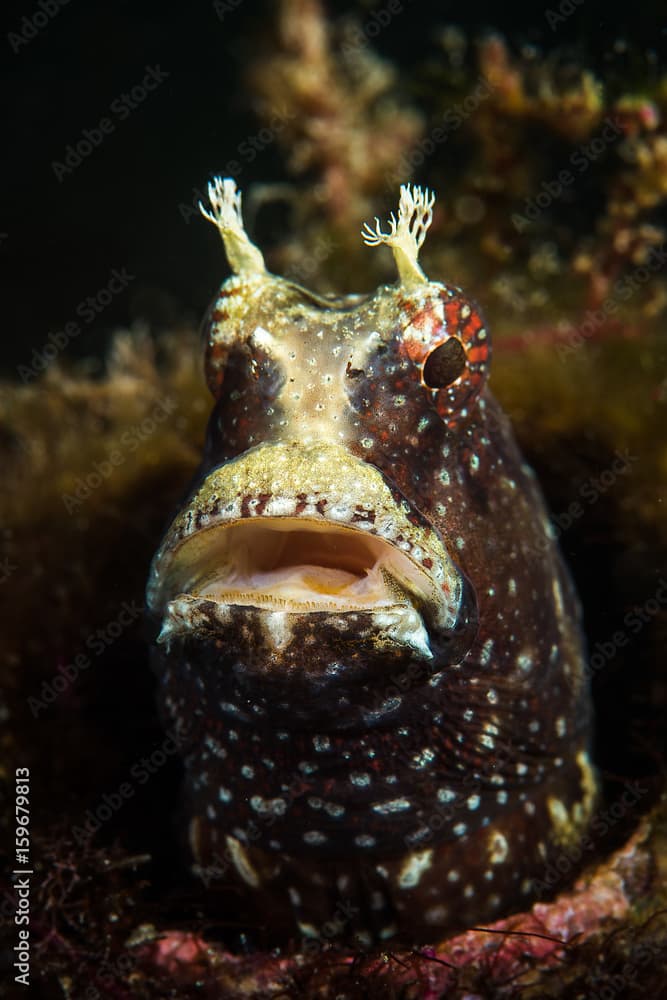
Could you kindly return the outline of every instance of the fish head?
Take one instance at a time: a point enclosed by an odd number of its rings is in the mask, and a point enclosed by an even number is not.
[[[206,642],[219,652],[226,680],[247,703],[281,721],[345,727],[387,721],[398,711],[400,699],[387,694],[388,678],[410,672],[413,686],[428,681],[465,657],[477,633],[476,594],[429,513],[433,494],[427,455],[461,433],[483,392],[489,356],[489,339],[477,308],[458,289],[425,279],[416,263],[417,244],[397,283],[365,296],[321,297],[269,272],[242,229],[239,197],[227,181],[211,194],[234,273],[222,286],[204,324],[206,378],[215,399],[202,464],[193,491],[173,521],[154,560],[148,590],[148,605],[161,623],[160,642],[168,645],[177,636]],[[428,194],[406,189],[411,203],[401,208],[402,252],[428,212]]]

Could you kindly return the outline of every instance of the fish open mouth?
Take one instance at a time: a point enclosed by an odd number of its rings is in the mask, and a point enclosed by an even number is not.
[[[248,606],[269,610],[295,612],[372,610],[404,603],[423,608],[439,601],[438,589],[427,573],[389,541],[357,529],[299,518],[281,517],[256,517],[212,527],[191,536],[180,547],[169,568],[165,589],[173,595],[184,593],[222,604]]]
[[[177,634],[228,630],[232,614],[238,631],[240,616],[269,616],[273,644],[283,640],[297,620],[318,613],[335,629],[346,630],[351,616],[365,616],[374,647],[401,646],[429,659],[436,644],[456,640],[462,649],[474,628],[475,613],[463,575],[451,558],[440,535],[376,469],[337,446],[278,444],[263,445],[210,471],[173,521],[154,559],[147,591],[149,609],[162,620],[161,642]]]

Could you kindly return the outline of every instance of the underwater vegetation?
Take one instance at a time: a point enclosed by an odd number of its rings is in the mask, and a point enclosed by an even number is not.
[[[316,0],[284,0],[258,24],[244,73],[249,135],[262,136],[285,169],[279,185],[267,166],[262,184],[243,179],[245,221],[270,270],[321,295],[366,292],[396,279],[390,252],[363,246],[361,224],[394,211],[400,184],[417,183],[436,191],[432,222],[419,262],[431,280],[461,287],[482,306],[494,342],[489,382],[547,499],[551,535],[570,566],[582,606],[595,718],[592,752],[601,792],[584,831],[549,858],[535,878],[538,901],[474,919],[426,943],[354,941],[356,899],[322,916],[313,936],[290,931],[281,942],[234,891],[230,859],[212,855],[194,875],[186,836],[190,804],[183,794],[183,731],[158,719],[143,594],[150,561],[200,462],[210,408],[196,331],[184,323],[163,332],[138,328],[116,332],[101,377],[60,350],[44,373],[0,386],[0,443],[4,476],[1,525],[3,778],[10,807],[3,816],[2,846],[13,845],[15,768],[30,768],[31,832],[30,922],[31,990],[47,997],[537,997],[665,995],[666,928],[664,766],[665,698],[664,651],[667,634],[667,347],[665,343],[665,199],[667,195],[667,75],[658,65],[619,77],[553,46],[546,52],[442,20],[418,59],[383,56],[382,31],[399,30],[409,4],[386,4],[340,16]],[[16,894],[8,879],[1,899],[8,971],[14,962]],[[196,237],[194,225],[182,230],[182,254]],[[221,148],[219,165],[227,167],[237,153]]]

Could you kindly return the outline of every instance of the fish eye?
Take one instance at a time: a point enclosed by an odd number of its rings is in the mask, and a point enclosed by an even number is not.
[[[457,289],[437,285],[433,296],[420,299],[409,313],[409,321],[404,328],[401,349],[414,364],[416,377],[439,415],[450,426],[455,426],[459,420],[467,418],[470,410],[484,389],[490,358],[490,337],[478,308]]]
[[[427,387],[433,389],[441,389],[450,385],[464,373],[467,361],[466,353],[460,340],[455,337],[450,337],[449,339],[435,347],[428,355],[423,365],[422,372],[422,380]]]

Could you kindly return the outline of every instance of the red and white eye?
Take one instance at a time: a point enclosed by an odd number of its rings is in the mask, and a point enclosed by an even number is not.
[[[438,413],[450,426],[465,416],[484,386],[490,359],[490,338],[477,309],[458,291],[447,289],[446,294],[431,302],[417,313],[405,333],[405,343],[409,356],[419,365],[421,385],[427,390]]]

